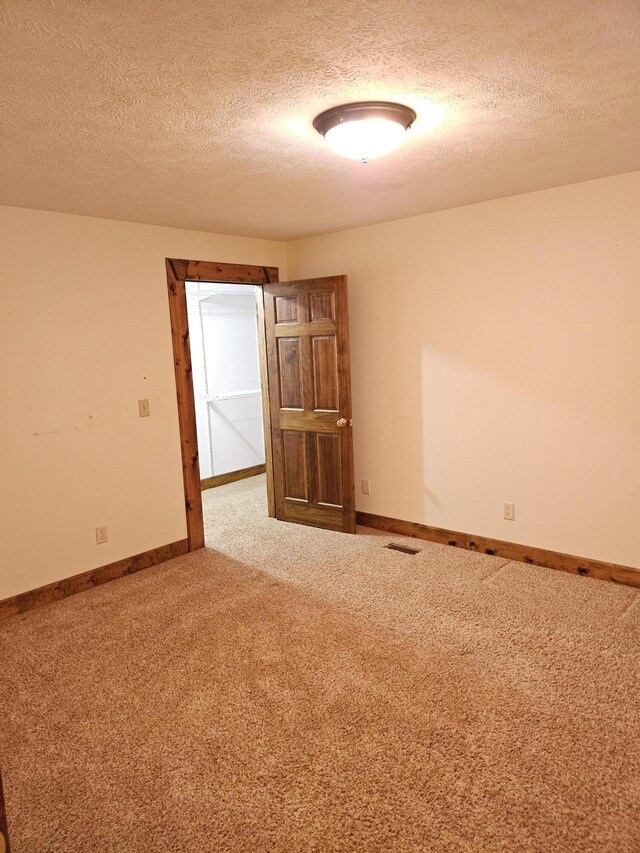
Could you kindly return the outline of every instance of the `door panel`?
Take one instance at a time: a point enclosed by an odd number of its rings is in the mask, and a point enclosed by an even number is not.
[[[320,292],[309,295],[310,321],[315,322],[326,320],[335,320],[335,301],[333,291]]]
[[[293,322],[298,322],[297,309],[297,299],[294,297],[278,297],[275,301],[276,322],[279,324]]]
[[[282,431],[282,437],[284,476],[284,494],[286,499],[308,502],[307,478],[307,458],[305,437],[302,432]]]
[[[340,436],[326,433],[315,433],[316,453],[318,468],[318,487],[317,496],[319,504],[334,506],[341,506],[341,467]]]
[[[275,514],[280,519],[348,532],[355,532],[355,505],[351,416],[351,401],[346,276],[268,284],[263,287],[274,472]]]
[[[277,343],[278,363],[278,374],[280,399],[282,407],[303,409],[303,384],[301,366],[300,341],[298,337],[279,338]]]
[[[337,358],[335,336],[312,336],[312,352],[314,387],[314,410],[332,411],[337,413],[339,406],[339,398],[337,376]]]

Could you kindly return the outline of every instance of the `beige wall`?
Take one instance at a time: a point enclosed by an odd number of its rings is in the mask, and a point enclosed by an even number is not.
[[[285,273],[285,244],[14,208],[0,208],[0,267],[4,274],[0,295],[2,377],[0,381],[1,423],[0,599],[180,539],[186,535],[180,453],[164,260],[167,256],[278,266]],[[109,526],[109,543],[96,546],[94,527],[104,524]],[[151,418],[138,418],[137,399],[150,398]]]
[[[349,275],[357,490],[360,510],[640,567],[640,173],[633,173],[299,241],[287,245],[290,278],[345,273]],[[516,521],[502,520],[504,501],[516,502]],[[372,496],[359,495],[361,478],[371,479]]]

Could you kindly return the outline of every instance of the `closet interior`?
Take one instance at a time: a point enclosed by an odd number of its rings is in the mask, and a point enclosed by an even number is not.
[[[200,469],[203,487],[217,485],[221,479],[227,480],[258,473],[264,470],[265,456],[262,413],[262,396],[259,363],[256,288],[248,285],[204,282],[186,282],[186,289]]]

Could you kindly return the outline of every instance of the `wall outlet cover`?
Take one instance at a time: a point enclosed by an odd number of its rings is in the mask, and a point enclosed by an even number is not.
[[[99,526],[95,528],[96,540],[96,544],[105,544],[108,540],[108,528],[105,524],[104,526]]]
[[[505,502],[503,506],[503,519],[512,521],[515,520],[515,504],[510,502]]]

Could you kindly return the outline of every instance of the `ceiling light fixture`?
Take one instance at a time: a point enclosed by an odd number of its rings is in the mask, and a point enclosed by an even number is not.
[[[410,127],[417,117],[415,111],[408,107],[397,103],[380,101],[369,101],[347,104],[331,108],[320,113],[313,121],[313,126],[325,139],[332,150],[341,155],[351,159],[358,159],[364,162],[388,153],[399,144],[406,130]]]

